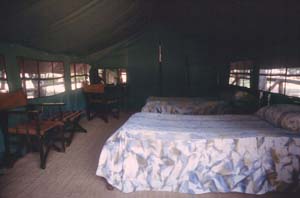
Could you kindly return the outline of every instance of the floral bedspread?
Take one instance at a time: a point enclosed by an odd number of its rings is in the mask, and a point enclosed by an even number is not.
[[[158,191],[167,191],[198,194],[210,192],[239,192],[255,194],[261,194],[271,191],[294,191],[299,190],[300,170],[300,135],[273,126],[255,116],[247,115],[217,115],[199,116],[144,113],[136,113],[106,141],[101,153],[96,174],[104,178],[115,187],[124,192],[129,192],[149,190]]]
[[[227,114],[231,112],[230,104],[224,101],[211,98],[195,98],[173,97],[149,97],[146,102],[145,106],[142,108],[142,112],[164,113],[165,114],[176,114],[199,115],[204,115],[223,114]]]

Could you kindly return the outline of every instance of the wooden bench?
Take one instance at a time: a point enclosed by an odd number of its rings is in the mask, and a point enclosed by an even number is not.
[[[54,107],[58,108],[53,112],[49,112],[48,113],[48,120],[57,121],[64,123],[64,130],[65,134],[67,132],[71,134],[65,138],[65,140],[68,147],[71,143],[73,139],[75,131],[76,132],[87,132],[79,123],[80,119],[84,112],[79,110],[75,111],[63,111],[62,109],[65,104],[66,103],[38,103],[40,104],[33,104],[35,105],[39,105],[44,112],[46,107],[52,107],[51,110],[53,111],[53,107]]]
[[[83,114],[83,111],[65,111],[60,114],[58,114],[53,117],[52,116],[52,120],[58,120],[63,122],[64,124],[64,131],[70,133],[69,137],[66,137],[66,143],[68,147],[71,143],[73,139],[75,132],[82,132],[86,133],[87,132],[79,123],[80,119]]]
[[[46,165],[46,161],[50,148],[54,148],[59,151],[65,151],[65,143],[63,135],[63,124],[61,121],[53,120],[45,120],[41,117],[44,117],[43,112],[37,109],[33,109],[33,106],[28,103],[26,94],[21,89],[14,92],[2,94],[0,96],[0,109],[2,110],[1,117],[5,122],[1,122],[3,132],[4,132],[5,141],[6,157],[10,157],[10,150],[9,148],[11,143],[9,136],[17,136],[19,141],[18,142],[20,146],[26,146],[27,151],[33,151],[33,147],[37,146],[40,156],[40,168],[45,169]],[[22,117],[20,119],[13,118],[13,126],[8,127],[8,117],[12,114],[16,114]],[[59,140],[61,147],[55,144]]]

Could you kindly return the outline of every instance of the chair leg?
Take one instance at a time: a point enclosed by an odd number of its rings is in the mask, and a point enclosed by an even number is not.
[[[66,137],[66,146],[70,146],[71,142],[72,143],[74,136],[75,131],[74,128],[74,123],[70,122],[68,122],[68,125],[72,127],[69,128],[71,129],[67,131],[70,133],[69,137]]]
[[[105,104],[107,105],[104,105],[103,119],[105,122],[106,123],[108,123],[108,120],[109,108],[110,110],[109,105]]]
[[[99,110],[98,108],[98,115],[103,119],[105,123],[108,123],[109,106],[108,104],[103,104]]]
[[[113,104],[110,109],[111,109],[111,112],[114,118],[119,119],[120,111],[120,104],[116,103],[118,104]]]
[[[87,130],[82,127],[79,123],[81,116],[79,116],[75,119],[74,119],[73,123],[74,131],[78,132],[82,132],[87,133]]]
[[[117,106],[114,108],[113,108],[115,111],[113,113],[114,118],[119,119],[120,115],[120,107],[118,103]]]
[[[88,121],[90,121],[92,119],[91,116],[90,108],[88,107],[87,106],[86,111]]]
[[[59,132],[58,130],[60,141],[61,139],[62,151],[63,152],[65,152],[65,145],[66,141],[64,135],[63,127],[61,126],[59,127],[58,128]]]
[[[28,152],[32,152],[34,150],[33,147],[33,143],[31,138],[33,138],[28,135],[25,135],[24,140],[25,138],[24,142],[26,145],[25,144],[27,151]]]
[[[39,144],[40,160],[40,167],[41,169],[45,169],[45,159],[44,144],[44,137],[39,137]]]

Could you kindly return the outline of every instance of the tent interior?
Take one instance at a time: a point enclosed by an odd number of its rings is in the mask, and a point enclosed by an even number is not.
[[[300,91],[300,2],[281,0],[254,0],[250,1],[234,0],[223,1],[219,0],[71,0],[22,0],[10,1],[0,1],[0,93],[11,93],[21,89],[26,92],[28,103],[65,103],[64,110],[85,112],[87,105],[81,82],[87,81],[91,84],[96,84],[99,76],[104,80],[104,84],[115,86],[121,85],[126,91],[120,112],[139,112],[149,96],[170,97],[214,97],[225,91],[229,93],[243,91],[256,98],[249,103],[238,103],[238,114],[254,113],[262,103],[257,101],[262,98],[267,98],[264,102],[270,104],[270,97],[274,103],[299,103]],[[12,182],[4,176],[13,172],[15,168],[5,169],[5,145],[3,133],[0,133],[0,186],[6,189]],[[198,197],[225,197],[230,195],[207,193]],[[153,193],[146,197],[158,196],[167,197],[176,195],[167,193],[157,194]],[[45,170],[31,167],[35,172],[51,170],[51,162]],[[248,197],[248,194],[230,194],[231,197]],[[275,193],[264,195],[268,197],[279,197],[283,195]],[[71,197],[82,197],[83,194],[73,194],[69,192]],[[69,197],[65,194],[57,196],[52,197]],[[83,123],[88,123],[83,114]],[[39,194],[32,194],[32,197],[39,197]],[[100,153],[101,148],[93,148]],[[6,196],[11,195],[6,192],[1,195]],[[123,196],[114,194],[117,198]],[[108,123],[113,124],[115,120]]]

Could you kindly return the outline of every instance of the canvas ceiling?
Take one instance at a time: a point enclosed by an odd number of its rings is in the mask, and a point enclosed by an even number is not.
[[[147,24],[151,18],[152,8],[153,2],[146,0],[52,0],[19,0],[17,1],[1,1],[0,12],[1,17],[0,22],[1,29],[0,34],[1,41],[16,43],[52,52],[79,55],[86,55],[119,42],[136,33],[142,29]]]
[[[239,50],[253,46],[259,47],[259,43],[274,43],[283,41],[292,42],[299,37],[300,1],[274,0],[198,0],[25,0],[17,0],[13,1],[5,0],[0,2],[0,42],[16,43],[26,46],[51,52],[82,56],[97,56],[102,51],[121,44],[129,38],[134,38],[151,24],[158,23],[163,27],[171,27],[178,31],[191,36],[201,37],[207,40],[213,48],[221,45],[234,47]]]

